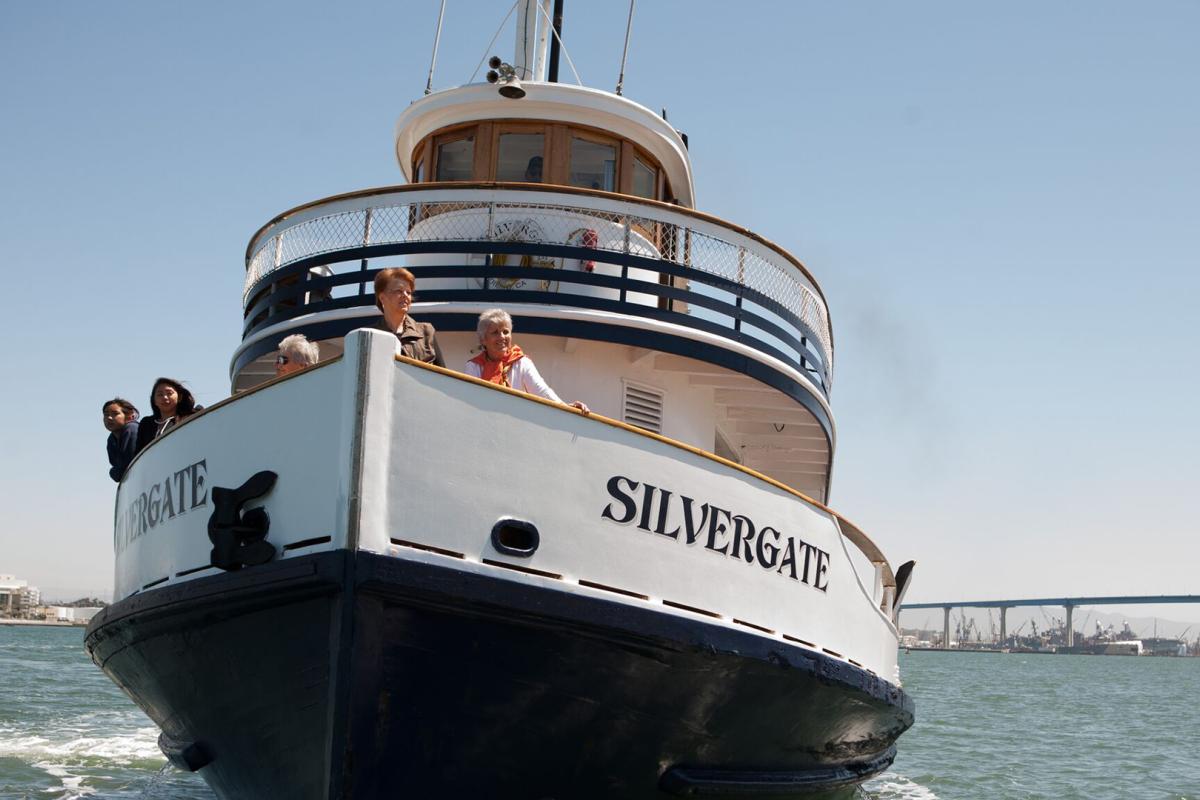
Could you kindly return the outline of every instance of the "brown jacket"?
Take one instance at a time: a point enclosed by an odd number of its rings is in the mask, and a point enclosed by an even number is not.
[[[433,325],[428,323],[419,323],[410,315],[406,315],[404,322],[399,331],[392,331],[382,317],[377,321],[376,328],[394,333],[400,341],[400,352],[405,356],[442,367],[445,365],[441,350],[436,338],[436,333]]]

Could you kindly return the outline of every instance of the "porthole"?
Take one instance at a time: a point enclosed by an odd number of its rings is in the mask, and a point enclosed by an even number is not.
[[[505,518],[496,522],[492,529],[491,536],[492,545],[497,551],[506,555],[521,557],[530,557],[535,553],[540,543],[540,537],[536,526],[529,522],[517,519]]]

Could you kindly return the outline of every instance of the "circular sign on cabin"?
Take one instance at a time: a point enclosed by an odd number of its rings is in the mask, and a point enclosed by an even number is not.
[[[493,230],[492,241],[524,242],[537,243],[548,241],[540,224],[532,218],[505,220],[497,223]],[[515,266],[554,269],[562,268],[562,260],[525,254],[518,257],[505,254],[494,254],[491,262],[493,266],[508,266],[510,258],[515,259]],[[534,281],[519,277],[492,278],[490,284],[503,289],[516,289],[535,288],[542,291],[557,292],[559,282],[545,279]]]

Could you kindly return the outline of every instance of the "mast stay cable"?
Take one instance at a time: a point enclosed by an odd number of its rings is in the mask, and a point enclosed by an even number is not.
[[[623,92],[623,84],[629,45],[634,8],[636,0],[630,0],[630,7],[627,25],[624,48],[619,76],[615,92],[618,96],[622,96]]]
[[[438,20],[430,67],[426,86],[424,94],[429,95],[432,91],[432,84],[434,72],[446,5],[446,0],[442,0]]]
[[[554,27],[553,22],[539,3],[538,8],[539,13],[545,18],[551,32],[554,37],[558,42],[562,53],[571,69],[576,79],[577,85],[583,86],[583,83],[567,50],[566,46],[558,32]]]
[[[521,0],[515,0],[513,4],[499,26],[485,50],[484,54],[469,78],[467,84],[473,82],[480,69],[491,53],[492,47],[495,43],[503,28],[510,18]]]

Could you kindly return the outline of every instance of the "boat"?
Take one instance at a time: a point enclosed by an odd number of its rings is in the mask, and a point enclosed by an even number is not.
[[[493,57],[488,81],[427,93],[401,112],[394,149],[405,183],[311,201],[278,215],[254,233],[246,250],[242,338],[231,359],[232,393],[154,441],[138,455],[119,484],[114,518],[115,600],[87,628],[90,658],[161,728],[160,747],[174,766],[200,774],[219,798],[655,798],[686,796],[844,798],[890,765],[915,710],[899,679],[897,615],[913,563],[895,569],[870,537],[829,505],[836,433],[829,401],[835,354],[826,298],[806,265],[767,238],[696,209],[687,137],[664,118],[620,94],[557,81],[560,36],[549,23],[548,2],[521,2],[513,63]],[[377,328],[373,276],[400,265],[417,276],[413,317],[434,325],[451,367],[470,357],[479,312],[502,306],[515,320],[516,337],[560,395],[587,399],[592,414],[398,355],[394,334]],[[279,340],[297,332],[320,344],[320,364],[284,377],[271,377]]]

